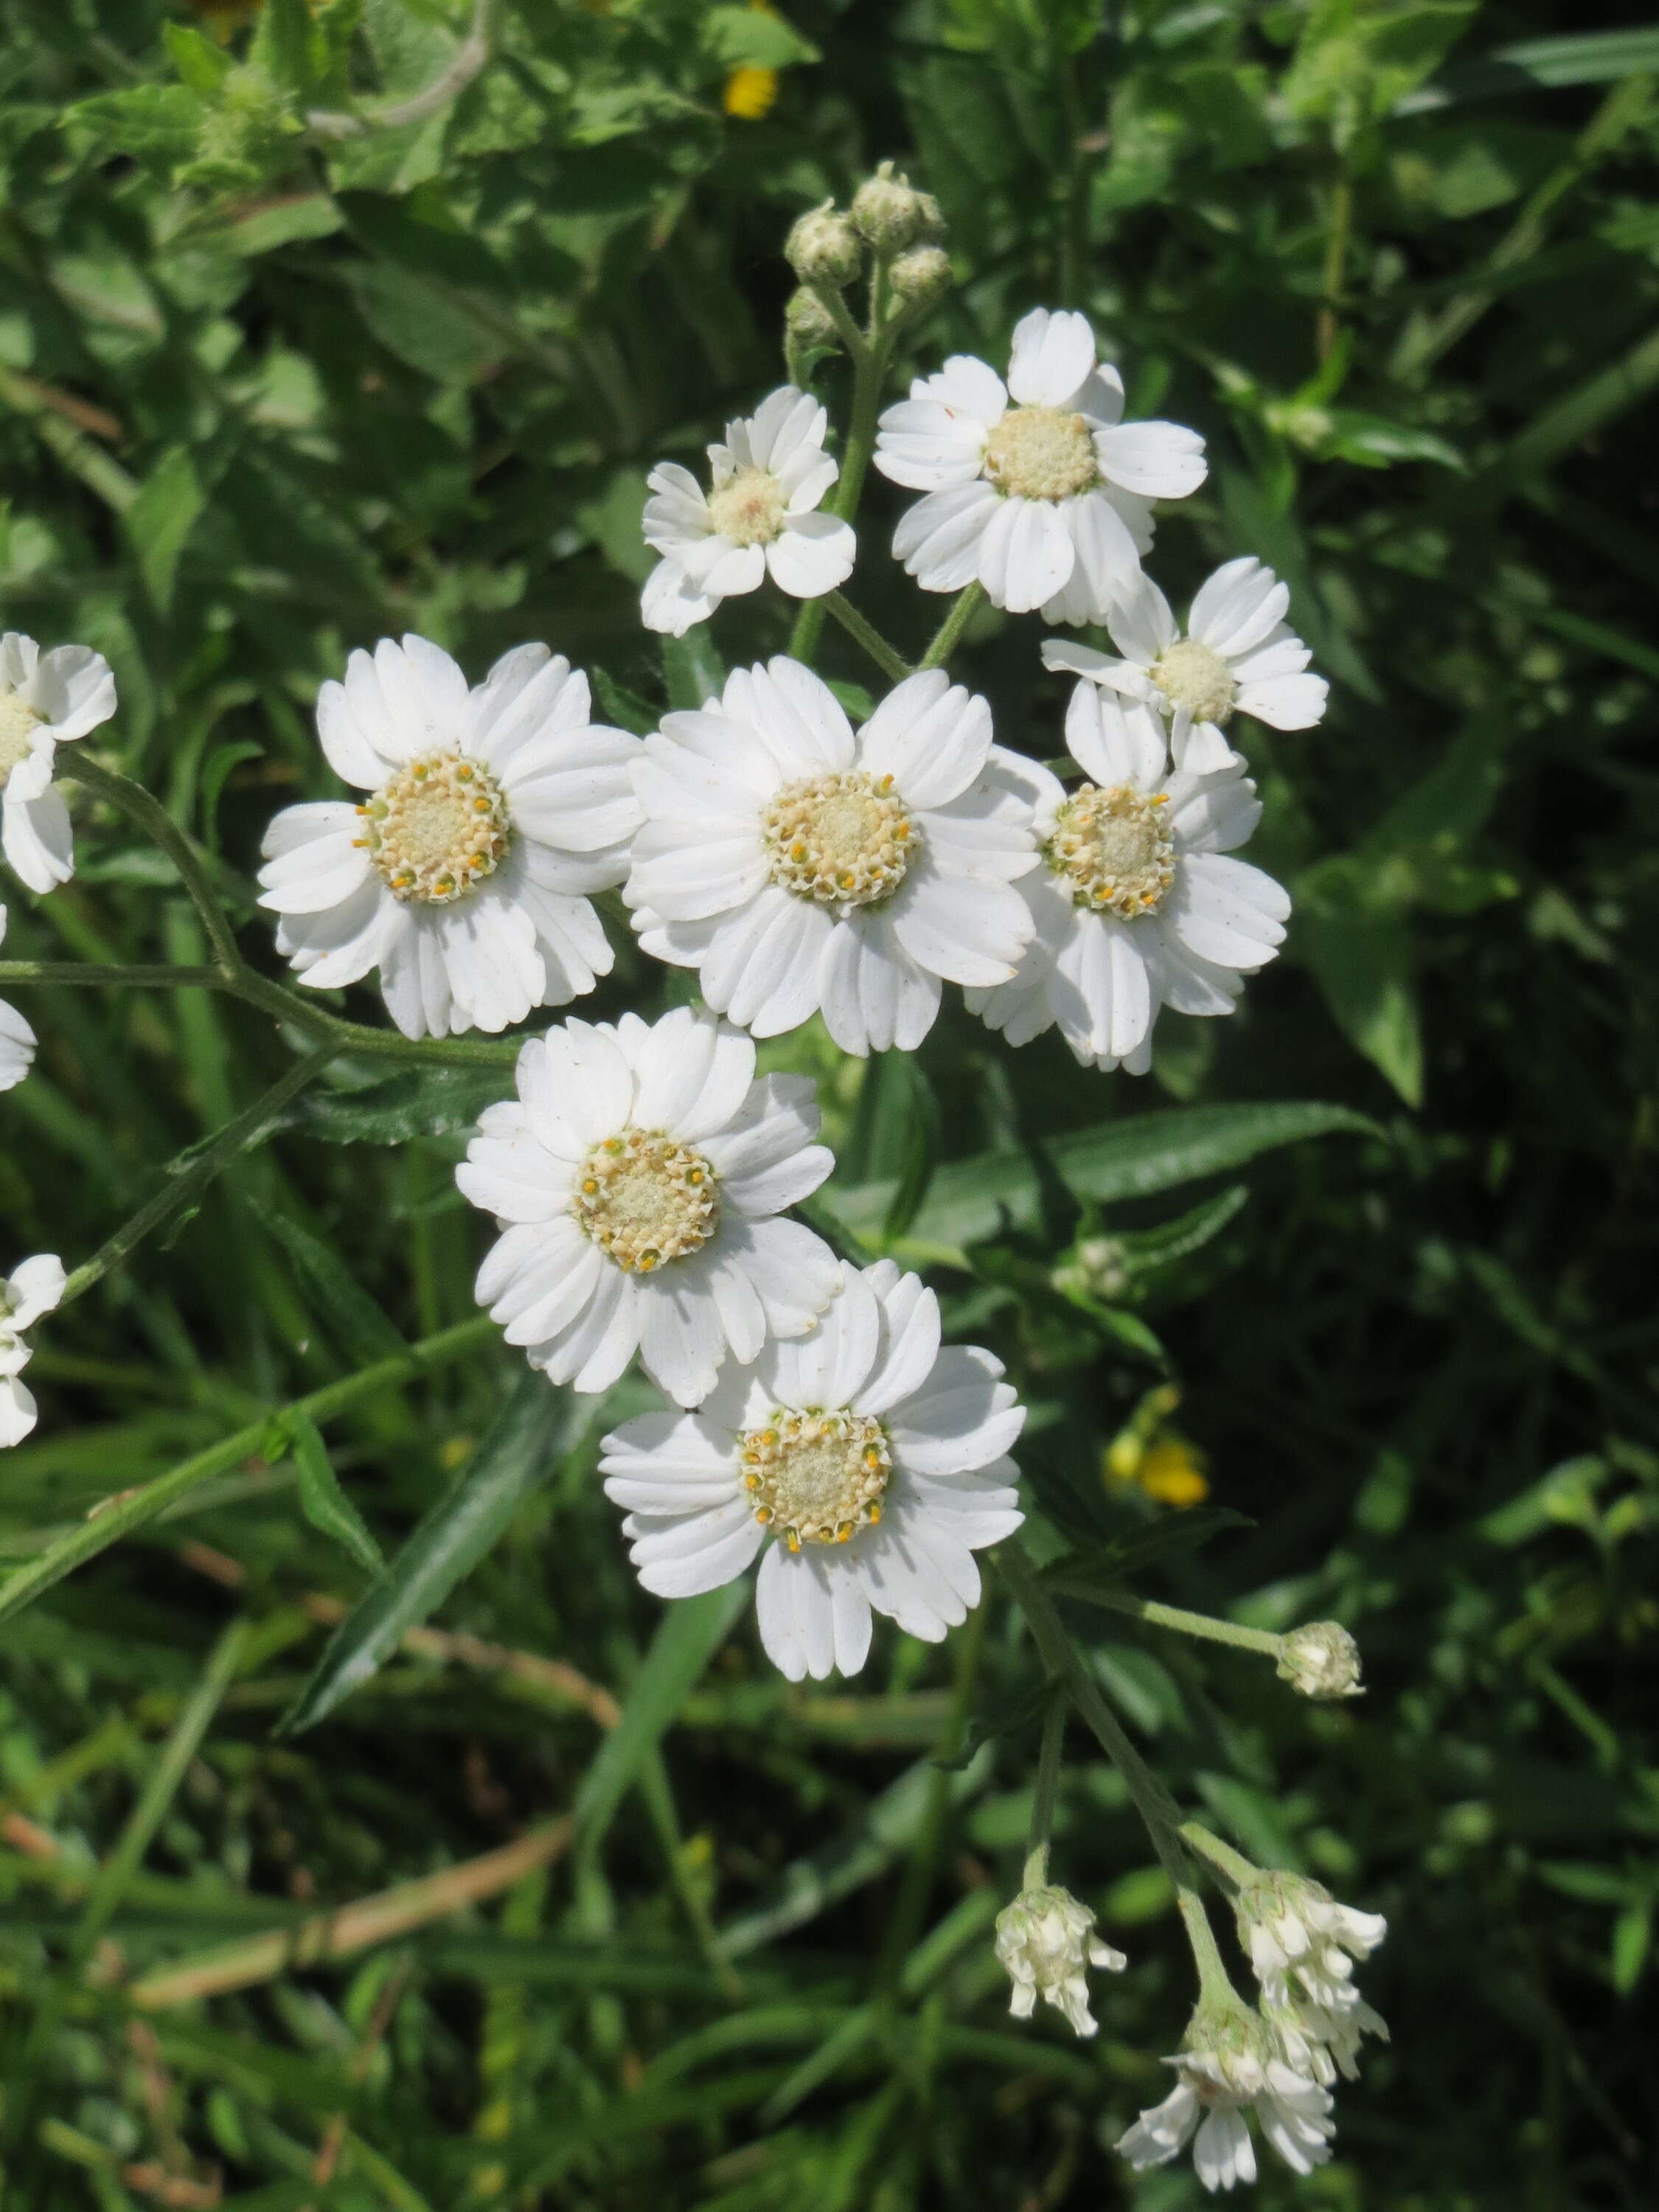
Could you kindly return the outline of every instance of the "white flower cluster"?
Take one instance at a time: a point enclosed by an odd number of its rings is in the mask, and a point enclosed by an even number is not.
[[[1061,1886],[1046,1884],[1025,1889],[997,1915],[995,1951],[1012,1984],[1010,2009],[1016,2018],[1030,2018],[1039,1996],[1060,2011],[1077,2034],[1087,2038],[1097,2033],[1097,2024],[1090,2011],[1086,1968],[1121,1972],[1127,1966],[1126,1955],[1093,1936],[1096,1916]]]

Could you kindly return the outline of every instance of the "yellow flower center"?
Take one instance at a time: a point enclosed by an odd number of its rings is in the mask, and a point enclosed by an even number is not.
[[[358,810],[364,832],[355,842],[364,848],[396,898],[434,904],[451,902],[469,894],[497,869],[511,849],[511,823],[504,796],[483,766],[456,753],[441,753],[411,762]]]
[[[753,465],[739,468],[728,481],[711,492],[707,504],[716,532],[740,546],[771,542],[779,535],[787,507],[778,479],[769,471]]]
[[[1081,414],[1048,406],[1012,407],[989,434],[985,451],[984,474],[1006,494],[1031,500],[1059,501],[1089,490],[1098,480],[1098,464],[1089,425]]]
[[[848,1541],[860,1527],[878,1522],[893,1464],[880,1422],[848,1413],[778,1410],[763,1428],[744,1431],[738,1439],[739,1462],[744,1483],[754,1501],[755,1518],[786,1540],[793,1552],[804,1542],[826,1544]]]
[[[860,769],[806,779],[784,787],[762,812],[761,825],[773,880],[794,894],[844,911],[889,896],[899,887],[918,847],[918,834],[888,775],[876,780]]]
[[[1233,711],[1237,686],[1224,660],[1211,648],[1193,640],[1180,640],[1170,647],[1150,672],[1152,679],[1173,706],[1188,708],[1194,720],[1224,726]]]
[[[1103,788],[1085,782],[1061,807],[1046,850],[1051,868],[1065,879],[1074,903],[1129,920],[1155,910],[1168,892],[1174,876],[1174,846],[1164,826],[1160,811],[1168,805],[1167,793],[1145,796],[1123,785]]]
[[[33,751],[33,733],[45,718],[14,692],[0,692],[0,788],[8,782],[12,770]]]
[[[696,1250],[714,1234],[719,1221],[718,1183],[714,1170],[701,1153],[669,1138],[629,1127],[592,1147],[577,1179],[572,1210],[578,1224],[624,1271],[645,1273]]]

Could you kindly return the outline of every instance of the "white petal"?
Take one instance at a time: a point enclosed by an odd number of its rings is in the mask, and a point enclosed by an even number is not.
[[[866,909],[833,927],[821,963],[822,1009],[831,1038],[844,1051],[863,1057],[872,1049],[915,1049],[931,1028],[938,1011],[941,990],[937,975],[915,963],[899,939],[890,918],[882,912]]]
[[[742,1109],[754,1079],[755,1052],[753,1042],[708,1013],[680,1007],[662,1017],[647,1032],[635,1062],[637,1090],[633,1112],[641,1127],[662,1131],[681,1141],[692,1145],[726,1127]]]
[[[791,1339],[805,1334],[840,1287],[839,1264],[827,1243],[802,1224],[776,1216],[757,1219],[738,1217],[723,1221],[718,1238],[718,1255],[722,1263],[741,1270],[759,1296],[769,1332],[775,1337]]]
[[[1146,497],[1177,498],[1188,495],[1203,483],[1207,472],[1202,437],[1194,430],[1166,422],[1127,422],[1096,433],[1095,442],[1103,473],[1113,483],[1131,492]]]
[[[3,848],[6,860],[22,881],[37,894],[46,894],[74,875],[73,836],[69,812],[61,793],[51,785],[32,798],[19,791],[20,775],[15,769],[4,792],[3,818]]]
[[[890,775],[908,806],[920,809],[942,806],[966,790],[983,768],[993,739],[992,718],[987,701],[952,684],[943,671],[926,671],[905,678],[885,696],[859,734],[859,764],[873,777]]]
[[[58,647],[40,655],[31,676],[21,688],[27,702],[40,713],[57,742],[69,742],[81,738],[113,716],[117,705],[115,682],[107,660],[88,647],[70,644]]]
[[[1006,503],[992,486],[976,479],[955,488],[930,494],[906,512],[894,532],[893,553],[923,589],[933,592],[960,591],[979,574],[981,538]]]
[[[841,1285],[809,1334],[775,1347],[773,1370],[781,1402],[799,1408],[845,1408],[867,1378],[877,1358],[880,1333],[879,1310],[873,1291],[858,1272],[844,1263],[840,1269]]]
[[[1029,907],[1012,884],[947,876],[924,865],[914,867],[888,908],[892,931],[911,959],[926,971],[965,986],[984,988],[1011,981],[1034,928]]]
[[[0,1092],[12,1089],[25,1078],[33,1060],[36,1048],[35,1035],[24,1018],[7,1002],[0,1001]]]
[[[937,1294],[913,1273],[905,1273],[885,1284],[877,1280],[877,1269],[866,1270],[866,1279],[872,1283],[881,1310],[881,1339],[878,1356],[872,1370],[849,1403],[859,1413],[872,1416],[887,1413],[894,1405],[919,1393],[932,1372],[941,1343],[941,1326]]]
[[[1024,317],[1014,331],[1007,386],[1013,399],[1024,405],[1060,406],[1079,391],[1096,367],[1097,350],[1093,331],[1085,315],[1074,312],[1038,309]]]
[[[1252,681],[1240,687],[1237,702],[1238,708],[1274,728],[1288,732],[1315,726],[1323,716],[1328,696],[1327,679],[1307,673]]]
[[[657,634],[683,636],[693,626],[711,617],[719,601],[715,597],[693,585],[677,560],[665,557],[653,568],[641,592],[641,618],[645,628]]]
[[[1218,854],[1193,854],[1184,860],[1161,915],[1190,952],[1222,965],[1250,970],[1270,960],[1285,935],[1282,925],[1291,908],[1288,896],[1272,878],[1247,863]]]
[[[922,1390],[894,1406],[887,1422],[896,1460],[921,1474],[940,1476],[973,1472],[1006,1453],[1023,1429],[1026,1413],[1010,1386],[1000,1380],[1000,1364],[978,1347],[950,1346],[942,1350]]]
[[[1085,680],[1075,686],[1068,702],[1066,732],[1068,749],[1091,781],[1103,787],[1126,785],[1140,793],[1154,792],[1162,781],[1165,763],[1165,744],[1161,722],[1150,708],[1139,703],[1121,702],[1115,695]]]
[[[1179,630],[1165,597],[1152,580],[1142,574],[1132,592],[1125,595],[1108,618],[1108,628],[1115,643],[1127,659],[1142,668],[1149,668],[1178,637]]]
[[[850,524],[827,514],[811,512],[787,516],[780,535],[766,548],[765,559],[773,580],[783,591],[803,599],[815,599],[838,588],[852,574],[856,556],[856,539]]]
[[[34,1429],[39,1416],[36,1401],[28,1388],[16,1376],[0,1376],[0,1448],[9,1448],[20,1443]]]

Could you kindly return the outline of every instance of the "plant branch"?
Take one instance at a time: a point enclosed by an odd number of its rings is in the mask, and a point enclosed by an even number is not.
[[[955,648],[967,626],[985,598],[984,586],[976,580],[964,587],[944,618],[933,639],[917,665],[922,670],[943,666]]]
[[[823,596],[822,604],[885,674],[900,682],[912,672],[907,661],[836,589]]]
[[[1027,1853],[1022,1876],[1022,1890],[1041,1887],[1047,1882],[1049,1841],[1061,1765],[1061,1753],[1069,1701],[1063,1684],[1055,1685],[1045,1715],[1028,1833]]]
[[[854,374],[852,415],[836,495],[829,510],[850,524],[855,517],[875,439],[882,390],[891,342],[891,332],[877,320],[872,308],[870,337],[866,340],[846,318],[858,344],[854,351]],[[823,599],[805,602],[795,622],[788,647],[789,656],[810,665],[821,633],[826,607]]]
[[[200,917],[217,964],[228,975],[242,965],[234,933],[205,866],[189,837],[161,805],[142,785],[80,752],[64,750],[58,754],[58,769],[108,801],[139,825],[171,859]]]
[[[53,986],[152,988],[223,988],[223,979],[217,969],[155,963],[133,964],[48,960],[17,959],[0,962],[0,984],[38,984]]]
[[[1115,1591],[1079,1581],[1074,1584],[1063,1574],[1053,1578],[1049,1586],[1059,1592],[1188,1636],[1255,1652],[1277,1659],[1283,1650],[1285,1638],[1277,1632],[1253,1628],[1137,1596],[1127,1591]]]

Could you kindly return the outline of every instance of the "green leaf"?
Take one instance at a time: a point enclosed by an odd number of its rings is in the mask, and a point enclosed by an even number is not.
[[[122,526],[137,555],[141,574],[155,607],[165,612],[171,604],[179,559],[207,500],[189,450],[175,446],[163,455],[122,517]]]
[[[298,1495],[303,1514],[313,1527],[337,1544],[372,1576],[381,1572],[385,1563],[378,1545],[337,1480],[321,1433],[307,1415],[290,1416],[286,1426],[298,1477]]]
[[[527,1369],[520,1376],[471,1462],[336,1629],[308,1681],[279,1726],[281,1733],[298,1735],[327,1717],[377,1671],[408,1630],[422,1623],[502,1536],[525,1499],[550,1478],[572,1437],[569,1394],[555,1389],[538,1372]]]
[[[1353,1046],[1378,1068],[1407,1105],[1415,1109],[1423,1104],[1424,1043],[1413,978],[1413,948],[1409,924],[1401,915],[1330,908],[1298,935],[1297,953],[1314,975],[1333,1017]]]
[[[683,638],[665,638],[662,649],[664,670],[671,708],[678,712],[700,710],[708,699],[720,696],[726,673],[705,625],[697,625]]]
[[[719,4],[708,9],[702,21],[702,42],[714,62],[728,70],[744,67],[774,70],[816,62],[821,58],[819,49],[773,10],[738,4]]]
[[[504,1065],[499,1072],[473,1067],[424,1069],[404,1073],[349,1094],[319,1091],[307,1094],[294,1109],[291,1125],[303,1128],[307,1135],[338,1144],[402,1145],[416,1137],[455,1135],[471,1129],[483,1109],[513,1092],[513,1070]]]
[[[1175,1219],[1146,1231],[1118,1232],[1117,1240],[1125,1249],[1132,1275],[1150,1269],[1170,1265],[1204,1247],[1228,1225],[1249,1200],[1248,1187],[1237,1183]]]
[[[316,1317],[327,1331],[329,1341],[351,1364],[362,1366],[402,1353],[408,1348],[405,1340],[358,1281],[343,1256],[280,1209],[258,1200],[251,1200],[255,1214],[289,1257]]]
[[[194,93],[205,95],[216,94],[234,65],[230,54],[192,27],[169,21],[161,26],[164,44],[180,82]]]
[[[1310,1102],[1212,1105],[1146,1112],[1058,1139],[1047,1148],[1048,1165],[1077,1200],[1108,1202],[1147,1196],[1240,1165],[1266,1151],[1334,1133],[1380,1136],[1377,1124],[1345,1108]],[[1005,1151],[941,1168],[903,1243],[954,1265],[963,1265],[962,1247],[997,1234],[1006,1223],[1029,1229],[1041,1218],[1036,1165],[1027,1153]],[[883,1224],[898,1191],[896,1180],[823,1194],[832,1212],[864,1240],[879,1244]]]
[[[263,0],[258,26],[248,52],[249,64],[264,72],[271,81],[301,100],[310,98],[315,90],[325,53],[322,41],[313,26],[307,0]]]
[[[578,1836],[592,1845],[605,1834],[622,1800],[748,1602],[748,1582],[741,1578],[702,1595],[671,1602],[664,1612],[641,1667],[629,1688],[621,1722],[606,1738],[583,1778],[573,1808]]]
[[[611,725],[636,735],[649,735],[656,730],[661,720],[660,710],[598,666],[589,670],[594,694],[602,714]]]
[[[82,100],[64,114],[64,125],[72,143],[102,158],[125,153],[160,171],[167,172],[193,154],[205,111],[201,97],[184,85],[145,84]]]
[[[479,317],[457,292],[404,268],[377,264],[356,269],[352,278],[362,319],[377,339],[412,368],[440,383],[470,384],[513,349],[500,329]]]
[[[1043,1569],[1043,1580],[1057,1593],[1090,1598],[1103,1589],[1113,1590],[1166,1557],[1199,1548],[1226,1529],[1255,1526],[1250,1517],[1226,1506],[1203,1506],[1164,1514],[1146,1526],[1105,1546],[1067,1556]]]

